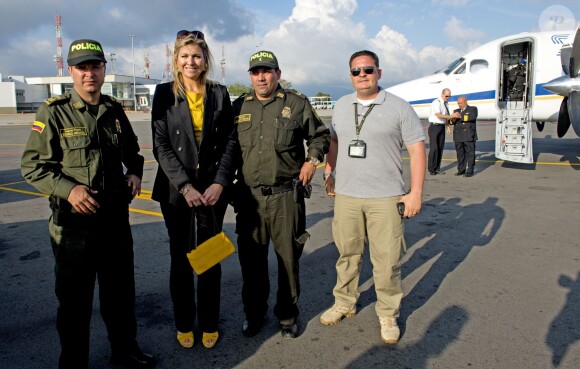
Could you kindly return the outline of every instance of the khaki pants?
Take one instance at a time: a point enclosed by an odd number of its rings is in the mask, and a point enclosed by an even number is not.
[[[378,316],[398,316],[403,295],[401,277],[401,260],[406,251],[406,246],[404,238],[404,225],[395,205],[400,200],[400,196],[373,199],[355,198],[342,195],[336,195],[332,231],[335,243],[339,252],[339,257],[336,264],[337,276],[337,283],[333,291],[336,303],[347,308],[354,308],[360,295],[359,288],[359,281],[366,236],[369,241],[370,260],[373,266],[373,278],[377,297],[376,312]]]

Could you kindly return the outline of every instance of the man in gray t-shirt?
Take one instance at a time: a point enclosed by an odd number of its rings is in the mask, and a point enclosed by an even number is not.
[[[359,294],[358,285],[366,235],[369,241],[369,248],[377,297],[376,311],[381,327],[381,337],[384,342],[392,344],[398,341],[400,333],[397,323],[403,293],[401,283],[401,261],[406,249],[402,216],[407,217],[415,216],[420,210],[426,162],[424,130],[416,113],[406,101],[382,89],[377,85],[382,73],[377,55],[371,51],[363,50],[353,54],[349,61],[351,80],[356,92],[339,99],[336,104],[330,129],[331,139],[324,176],[327,193],[336,197],[332,230],[334,240],[340,254],[336,264],[337,280],[333,293],[335,300],[334,305],[320,316],[321,324],[330,325],[338,323],[342,318],[355,316]],[[403,175],[402,156],[404,144],[411,159],[411,192],[405,196]],[[398,202],[404,203],[403,213],[399,215]]]

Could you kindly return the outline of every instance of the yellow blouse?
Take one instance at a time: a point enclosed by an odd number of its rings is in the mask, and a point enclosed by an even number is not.
[[[187,99],[192,118],[196,142],[199,148],[200,143],[201,139],[201,133],[203,124],[204,108],[203,99],[203,95],[199,93],[191,92],[186,92]]]

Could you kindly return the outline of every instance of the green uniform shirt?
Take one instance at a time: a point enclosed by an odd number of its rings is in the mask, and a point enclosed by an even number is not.
[[[250,94],[239,98],[234,104],[235,121],[243,159],[242,170],[245,182],[250,187],[279,185],[298,177],[306,157],[314,157],[322,161],[328,150],[330,141],[329,130],[314,111],[306,97],[297,91],[279,88],[272,99],[265,101],[261,101],[256,98],[254,91]],[[307,145],[308,154],[305,156],[305,141]]]
[[[21,167],[22,174],[26,181],[43,193],[67,199],[72,187],[77,184],[82,184],[106,194],[127,190],[123,165],[127,174],[133,174],[142,178],[144,158],[138,154],[139,148],[135,134],[121,105],[108,95],[101,95],[96,117],[90,113],[88,107],[74,89],[67,94],[47,99],[39,108],[22,158]]]

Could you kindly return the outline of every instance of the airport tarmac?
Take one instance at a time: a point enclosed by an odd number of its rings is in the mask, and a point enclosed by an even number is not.
[[[389,346],[382,343],[374,305],[376,299],[368,254],[362,267],[361,292],[357,315],[332,327],[319,324],[319,315],[332,304],[337,252],[331,236],[333,201],[323,193],[321,169],[317,170],[312,198],[307,201],[307,227],[311,236],[301,260],[302,293],[300,298],[299,337],[293,340],[282,339],[273,309],[276,287],[276,263],[271,252],[271,307],[263,330],[252,339],[242,336],[241,273],[236,254],[223,262],[220,341],[211,351],[202,347],[198,330],[192,350],[181,349],[176,340],[168,285],[169,265],[168,239],[158,204],[149,198],[157,165],[151,153],[150,115],[143,113],[129,114],[146,160],[142,195],[131,204],[131,220],[134,238],[138,328],[138,340],[143,350],[158,357],[157,369],[206,368],[507,368],[580,368],[580,140],[571,131],[562,139],[556,138],[556,126],[548,123],[542,133],[534,129],[535,165],[500,162],[494,156],[495,122],[479,122],[476,171],[473,178],[456,177],[455,149],[451,137],[446,138],[443,167],[447,174],[425,177],[423,212],[418,216],[405,221],[408,252],[403,267],[405,296],[399,321],[403,333],[399,343]],[[56,369],[60,349],[55,325],[56,299],[54,294],[53,259],[47,230],[48,200],[23,181],[20,172],[20,158],[30,131],[33,114],[0,116],[0,314],[0,369]],[[95,301],[92,325],[90,364],[91,369],[110,368],[107,336]],[[229,208],[225,221],[225,231],[235,243],[234,214]],[[408,179],[409,161],[405,151],[404,170]]]

